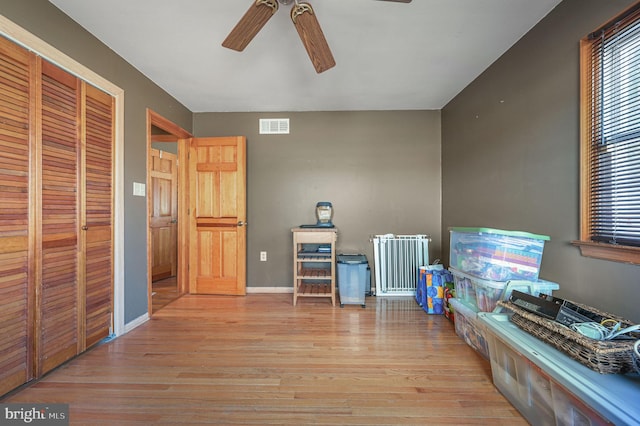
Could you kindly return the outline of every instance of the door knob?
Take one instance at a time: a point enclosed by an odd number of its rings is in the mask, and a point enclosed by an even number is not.
[[[248,223],[247,222],[239,221],[237,224],[238,227],[240,227],[248,225]]]

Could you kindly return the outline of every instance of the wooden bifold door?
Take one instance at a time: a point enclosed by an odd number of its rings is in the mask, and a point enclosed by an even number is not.
[[[51,370],[109,335],[112,326],[113,272],[113,177],[114,101],[111,96],[6,39],[0,37],[0,203],[0,356],[0,395]]]

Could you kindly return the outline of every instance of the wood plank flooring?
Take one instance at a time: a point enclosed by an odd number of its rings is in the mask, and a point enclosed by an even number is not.
[[[69,403],[71,424],[86,425],[276,424],[445,425],[527,425],[525,421],[492,384],[489,364],[457,337],[452,324],[443,317],[426,315],[411,298],[367,297],[365,310],[358,305],[332,306],[326,299],[301,299],[294,308],[291,294],[252,294],[245,297],[183,296],[156,313],[151,320],[121,337],[92,349],[54,371],[29,387],[4,398],[2,402]]]
[[[180,295],[177,286],[177,279],[176,276],[156,281],[152,283],[152,311],[154,314],[159,310],[168,304],[180,297]]]

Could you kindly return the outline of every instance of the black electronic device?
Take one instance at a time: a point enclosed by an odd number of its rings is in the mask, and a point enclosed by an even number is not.
[[[594,322],[600,323],[604,318],[579,306],[569,301],[548,295],[542,294],[536,296],[513,289],[510,300],[513,304],[527,311],[568,326],[575,323]]]
[[[551,301],[549,301],[544,298],[536,296],[516,290],[513,290],[510,297],[510,302],[519,307],[527,311],[549,319],[555,320],[560,310],[560,305]]]
[[[562,310],[569,315],[575,317],[575,322],[592,322],[601,323],[609,318],[601,315],[590,310],[584,308],[570,301],[560,298],[548,295],[541,295],[549,300],[559,304],[565,309]]]

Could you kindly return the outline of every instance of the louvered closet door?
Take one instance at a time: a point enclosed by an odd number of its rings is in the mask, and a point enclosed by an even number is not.
[[[42,267],[40,301],[37,317],[41,333],[38,351],[40,360],[39,373],[44,373],[76,355],[80,348],[78,325],[78,296],[78,274],[79,226],[78,222],[79,168],[79,82],[76,77],[44,61],[42,65],[42,116],[41,169],[42,183],[41,187],[42,207],[41,229],[42,249],[39,253]]]
[[[0,395],[50,370],[108,336],[112,325],[113,265],[113,184],[112,179],[114,127],[114,101],[112,97],[8,40],[0,37]]]
[[[30,69],[33,63],[33,56],[0,36],[0,242],[0,395],[31,379],[32,375],[32,361],[30,357],[33,325],[29,304],[33,294],[33,277],[29,275],[29,198],[30,114],[32,110],[30,106]]]
[[[112,322],[113,244],[112,232],[113,224],[113,183],[112,178],[114,118],[113,97],[85,83],[86,93],[85,103],[86,125],[85,186],[84,227],[86,267],[85,278],[85,327],[86,347],[91,346],[109,335]]]

